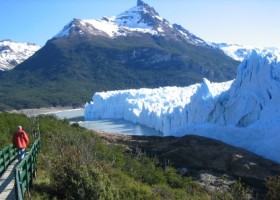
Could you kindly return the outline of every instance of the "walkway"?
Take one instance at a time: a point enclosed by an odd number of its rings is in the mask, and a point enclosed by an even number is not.
[[[3,199],[10,200],[14,200],[16,199],[15,194],[14,181],[15,183],[14,176],[14,170],[17,165],[18,162],[17,159],[15,161],[11,163],[3,175],[1,176],[0,181],[0,200],[5,200]]]

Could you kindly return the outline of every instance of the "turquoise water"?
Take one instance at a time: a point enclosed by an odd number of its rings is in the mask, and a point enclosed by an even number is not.
[[[156,136],[162,136],[162,133],[152,128],[147,127],[142,125],[133,123],[126,120],[120,119],[99,119],[91,121],[84,121],[84,109],[74,109],[72,110],[62,111],[51,113],[48,114],[53,114],[57,116],[58,118],[63,119],[65,118],[70,120],[71,123],[75,122],[79,124],[81,126],[88,129],[92,130],[96,130],[103,131],[109,133],[119,134],[130,135],[135,135]]]

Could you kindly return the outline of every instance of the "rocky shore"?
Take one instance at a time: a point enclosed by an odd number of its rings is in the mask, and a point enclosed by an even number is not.
[[[180,172],[192,177],[199,183],[204,186],[206,190],[218,190],[222,188],[226,188],[235,180],[241,180],[245,187],[246,187],[258,198],[262,197],[266,192],[265,182],[266,178],[278,175],[280,174],[280,165],[243,149],[231,146],[219,141],[199,136],[189,135],[182,137],[166,137],[144,136],[132,136],[113,134],[109,134],[102,132],[98,132],[98,135],[109,143],[116,143],[124,145],[128,151],[139,154],[144,153],[149,156],[157,156],[163,165],[169,165],[178,169]]]
[[[24,114],[28,116],[30,115],[34,115],[50,113],[61,111],[72,110],[74,109],[71,107],[49,107],[45,108],[35,108],[27,109],[15,110],[11,110],[7,112],[14,113]]]

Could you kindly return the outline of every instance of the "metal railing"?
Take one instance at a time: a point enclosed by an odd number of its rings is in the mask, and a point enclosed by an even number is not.
[[[0,175],[1,175],[5,172],[7,168],[17,157],[17,151],[13,146],[12,144],[9,145],[3,148],[0,152]]]
[[[27,194],[30,195],[30,190],[32,187],[34,177],[35,179],[37,168],[36,164],[37,162],[37,154],[39,153],[40,147],[40,139],[36,139],[27,155],[18,165],[15,169],[14,171],[15,177],[15,185],[16,199],[18,200],[22,200],[24,197],[25,192],[27,191]]]

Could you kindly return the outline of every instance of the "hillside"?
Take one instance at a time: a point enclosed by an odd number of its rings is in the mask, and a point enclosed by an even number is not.
[[[11,136],[15,127],[21,124],[28,133],[32,142],[35,136],[40,132],[41,142],[41,149],[38,159],[38,166],[37,175],[31,195],[31,199],[159,199],[250,199],[258,199],[264,197],[268,191],[279,193],[279,185],[269,185],[266,178],[275,176],[272,183],[278,183],[277,175],[280,169],[278,165],[241,149],[229,146],[218,141],[196,136],[189,136],[181,138],[169,137],[147,137],[114,135],[86,130],[75,124],[70,125],[67,120],[58,120],[52,116],[45,115],[29,118],[24,115],[4,113],[0,113],[0,119],[2,123],[2,131],[0,137],[0,143],[2,147],[10,143]]]
[[[211,46],[179,25],[170,23],[161,17],[153,8],[139,0],[137,5],[115,17],[91,20],[74,19],[69,23],[43,47],[31,57],[13,70],[0,74],[0,93],[5,94],[0,96],[0,110],[50,106],[69,106],[78,107],[89,101],[92,93],[98,91],[147,87],[150,88],[162,86],[186,86],[201,81],[204,76],[213,81],[224,81],[234,78],[238,63],[226,55],[220,50]]]
[[[280,173],[280,165],[243,149],[232,146],[219,141],[204,137],[193,135],[189,135],[181,137],[134,136],[115,134],[109,134],[102,132],[96,132],[99,136],[110,143],[116,144],[115,143],[124,145],[127,148],[134,152],[144,151],[151,156],[157,156],[162,163],[168,162],[170,165],[182,171],[189,175],[203,186],[206,191],[212,191],[220,187],[224,187],[221,179],[226,173],[228,177],[239,177],[247,187],[251,188],[256,193],[262,197],[266,191],[265,184],[266,178],[276,176]]]

